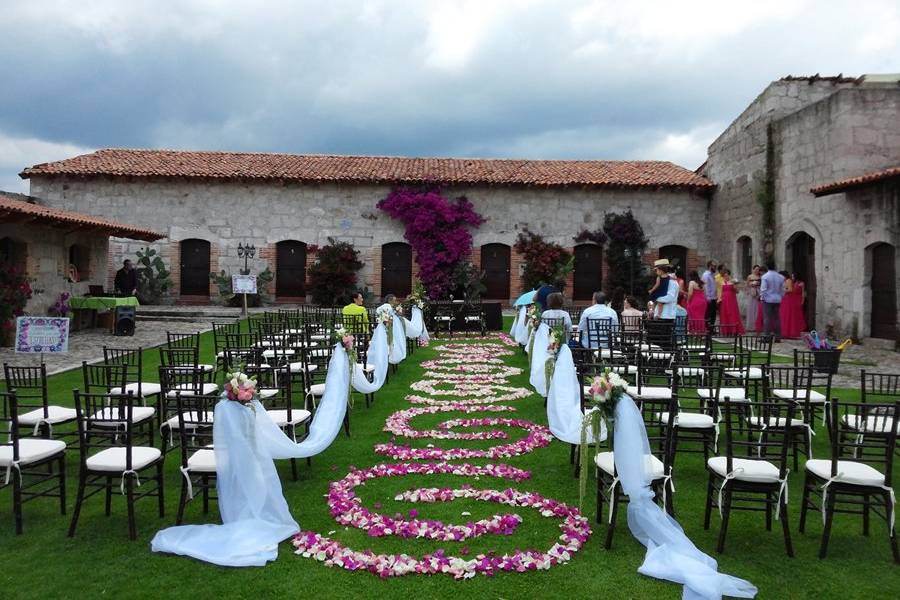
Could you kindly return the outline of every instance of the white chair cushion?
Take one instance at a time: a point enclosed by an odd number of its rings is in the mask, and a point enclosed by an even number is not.
[[[216,467],[215,454],[213,449],[200,449],[193,453],[188,459],[187,467],[189,471],[198,472],[204,472],[208,473],[216,471]]]
[[[871,415],[866,418],[865,424],[861,427],[860,423],[862,419],[860,415],[844,415],[841,420],[849,427],[856,429],[862,429],[866,432],[875,433],[886,433],[890,430],[890,425],[893,420],[892,416],[885,416]],[[896,427],[899,434],[900,432],[900,421],[898,421]]]
[[[884,485],[885,476],[869,464],[852,461],[839,460],[837,466],[838,475],[834,481],[847,484],[879,487]],[[812,459],[805,462],[805,469],[820,478],[827,480],[831,478],[831,461],[824,459]]]
[[[278,356],[288,356],[292,355],[296,352],[291,349],[282,349],[277,352]],[[262,354],[264,358],[271,358],[276,356],[276,351],[274,350],[264,350]]]
[[[478,316],[466,316],[465,319],[465,321],[479,321],[482,319]]]
[[[294,425],[305,422],[311,417],[311,413],[309,411],[302,409],[292,408],[291,413],[291,420],[287,419],[287,409],[267,410],[267,413],[275,424],[281,427],[289,425]]]
[[[600,452],[595,457],[595,463],[598,468],[611,475],[615,474],[614,459],[614,452]],[[664,464],[656,456],[649,455],[644,458],[648,465],[650,474],[653,479],[658,479],[664,477]]]
[[[220,351],[216,353],[216,358],[218,359],[222,359],[225,357],[225,353],[224,351]]]
[[[315,396],[320,396],[324,395],[325,387],[325,383],[317,383],[319,384],[314,384],[310,386],[310,392],[309,390],[310,395]]]
[[[176,396],[176,390],[180,390],[183,396],[193,395],[193,385],[189,383],[185,383],[183,384],[178,384],[174,390],[168,392],[167,396],[173,398]],[[217,383],[202,383],[202,394],[205,395],[216,393],[219,389]]]
[[[90,457],[86,461],[87,468],[92,471],[113,472],[124,472],[126,468],[126,447],[114,447],[105,449]],[[142,446],[133,446],[132,451],[132,470],[140,470],[160,458],[161,452],[159,448]]]
[[[289,363],[289,368],[291,373],[299,373],[304,371],[303,363],[299,361],[297,362],[293,362]],[[310,371],[315,370],[316,365],[310,365]]]
[[[622,374],[636,374],[638,371],[638,367],[635,365],[615,365],[610,367],[611,371],[621,375]]]
[[[719,390],[718,400],[724,400],[727,396],[732,402],[747,401],[746,390],[742,388],[721,387]],[[697,390],[697,395],[702,398],[707,399],[713,398],[714,390],[710,388],[701,388]]]
[[[711,429],[715,426],[715,422],[712,416],[700,413],[684,412],[678,412],[675,417],[675,426],[686,429]],[[660,414],[660,422],[664,423],[668,422],[669,415],[667,411]]]
[[[132,383],[126,384],[125,389],[125,393],[138,394],[139,388],[141,393],[144,397],[159,394],[161,391],[161,387],[159,383],[143,382],[139,383],[136,382]],[[121,394],[122,390],[118,387],[114,387],[109,392],[114,395]]]
[[[102,421],[95,421],[94,425],[98,427],[116,427],[124,422],[125,413],[120,413],[118,407],[107,407],[94,414],[92,418],[97,419],[123,419],[120,421],[112,421],[108,420]],[[132,422],[136,424],[153,418],[156,412],[154,407],[132,406]]]
[[[699,367],[677,367],[677,374],[680,376],[690,376],[694,377],[699,376],[703,374],[703,369]]]
[[[657,386],[642,386],[639,393],[638,387],[629,385],[626,389],[627,393],[634,398],[649,399],[670,399],[672,396],[672,389],[670,388]]]
[[[213,423],[214,415],[210,412],[206,413],[205,418],[201,419],[198,413],[194,411],[189,411],[185,414],[185,418],[184,420],[188,422],[186,429],[192,429],[196,428],[196,424],[201,422],[211,424]],[[175,415],[166,420],[165,425],[174,430],[179,429],[179,422],[178,415]]]
[[[440,316],[436,317],[436,320],[441,321],[451,321],[452,319],[452,317],[448,316]]]
[[[785,418],[781,417],[776,418],[770,417],[766,420],[767,428],[777,428],[784,427],[785,422]],[[763,418],[761,417],[753,416],[748,418],[749,422],[756,427],[760,427],[763,422]],[[805,427],[805,422],[801,419],[792,418],[791,421],[791,427]]]
[[[314,335],[310,335],[310,340],[323,341],[327,339],[327,336],[324,334],[312,334]]]
[[[43,408],[33,410],[18,416],[18,421],[20,425],[33,426],[42,421],[52,424],[62,423],[76,419],[76,411],[72,408],[50,405],[48,408],[48,418],[44,419]]]
[[[777,467],[768,461],[737,458],[733,458],[732,464],[735,474],[734,479],[752,482],[777,482],[779,479],[779,471]],[[707,463],[710,469],[718,475],[724,478],[727,474],[727,458],[723,456],[718,456],[709,459]]]
[[[797,390],[797,391],[786,389],[777,389],[772,392],[777,397],[783,399],[791,399],[804,400],[806,397],[806,390]],[[812,403],[824,403],[826,399],[824,395],[817,391],[811,389],[809,401]]]
[[[724,374],[732,378],[744,378],[745,376],[749,379],[754,380],[762,379],[762,369],[758,367],[748,367],[748,368],[732,370],[726,370]]]
[[[19,464],[24,465],[34,463],[54,455],[66,449],[66,445],[64,441],[58,440],[51,440],[36,438],[19,438]],[[11,465],[13,460],[13,449],[11,445],[0,446],[0,467],[6,467]]]
[[[644,358],[652,360],[668,360],[672,359],[673,355],[671,352],[658,351],[648,352],[646,351],[641,353]]]
[[[266,399],[271,398],[279,394],[279,390],[276,388],[260,388],[258,392],[260,399]]]

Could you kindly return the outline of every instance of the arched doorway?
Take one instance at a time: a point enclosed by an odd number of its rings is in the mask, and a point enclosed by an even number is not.
[[[180,295],[185,296],[209,296],[210,276],[210,242],[202,239],[185,239],[180,242]]]
[[[484,274],[483,281],[486,288],[484,298],[508,301],[510,297],[510,262],[511,250],[509,245],[499,243],[481,245],[481,268]]]
[[[879,243],[871,246],[871,286],[872,302],[870,332],[870,336],[876,338],[897,339],[896,269],[895,265],[896,255],[894,246],[886,243]]]
[[[667,258],[671,264],[675,266],[677,276],[683,279],[686,277],[687,255],[687,248],[679,245],[662,246],[659,250],[659,258]]]
[[[574,247],[573,295],[573,300],[578,301],[590,300],[594,292],[602,290],[602,247],[596,244],[581,244]]]
[[[804,231],[794,233],[789,239],[786,245],[786,256],[788,264],[788,271],[795,273],[798,278],[804,282],[806,291],[805,316],[807,327],[811,330],[815,328],[816,302],[815,239]]]
[[[399,297],[405,297],[410,293],[412,284],[412,253],[410,245],[402,242],[393,242],[382,245],[382,275],[381,290],[382,296],[389,293]]]
[[[741,279],[746,279],[750,273],[753,265],[752,250],[752,239],[748,236],[741,236],[737,241],[737,265],[738,269],[735,275]]]
[[[23,272],[25,272],[27,252],[27,247],[26,243],[18,241],[9,237],[5,237],[0,240],[0,264],[4,263],[16,268]]]
[[[276,243],[276,297],[286,297],[301,298],[306,296],[305,284],[306,276],[307,245],[303,242],[295,240],[286,240]]]

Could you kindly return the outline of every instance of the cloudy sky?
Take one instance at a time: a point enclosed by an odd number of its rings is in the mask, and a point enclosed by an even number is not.
[[[706,147],[769,82],[785,75],[900,72],[900,4],[894,0],[779,0],[729,1],[429,0],[216,1],[212,0],[0,0],[0,190],[27,191],[27,183],[15,175],[23,167],[105,147],[204,149],[386,155],[551,158],[666,159],[694,169],[704,160]]]

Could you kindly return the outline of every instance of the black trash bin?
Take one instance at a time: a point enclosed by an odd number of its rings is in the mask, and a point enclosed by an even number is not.
[[[813,350],[814,360],[814,364],[816,372],[834,374],[838,372],[842,351],[837,349],[829,350]]]

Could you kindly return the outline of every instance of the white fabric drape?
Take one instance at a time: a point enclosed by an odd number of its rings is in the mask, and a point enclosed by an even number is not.
[[[560,351],[549,387],[547,397],[547,411],[549,428],[555,437],[565,442],[577,445],[581,443],[581,433],[584,414],[581,407],[581,397],[582,391],[570,348],[564,345]],[[607,437],[607,431],[605,421],[601,420],[600,440],[604,441]],[[587,434],[588,443],[592,443],[594,439],[593,429],[589,428]]]
[[[518,341],[519,333],[519,329],[525,325],[525,320],[527,316],[527,306],[523,306],[519,308],[516,314],[510,331],[510,335],[513,339]]]
[[[624,395],[617,403],[614,422],[615,450],[614,457],[617,475],[624,491],[629,497],[627,512],[628,524],[632,533],[647,549],[644,562],[638,570],[642,574],[683,584],[683,600],[717,600],[725,596],[752,598],[758,591],[750,582],[717,572],[717,561],[699,550],[687,537],[678,523],[653,502],[653,493],[649,486],[651,478],[646,470],[650,464],[650,448],[642,416],[630,396]]]
[[[392,323],[392,331],[391,338],[388,342],[390,349],[389,360],[390,364],[398,364],[404,360],[407,354],[406,339],[406,335],[404,335],[404,318],[393,312]]]
[[[406,327],[406,336],[410,339],[421,339],[425,341],[431,340],[427,331],[422,310],[417,306],[413,306],[411,310],[411,319],[409,320],[404,319]]]
[[[549,341],[549,336],[550,328],[542,322],[534,335],[534,340],[530,357],[530,383],[541,396],[547,396],[545,376],[545,365],[548,354],[547,348]]]
[[[514,338],[516,342],[523,346],[527,348],[529,340],[531,334],[531,330],[528,324],[527,319],[527,313],[521,322]]]
[[[367,364],[374,366],[372,381],[368,380],[362,364],[357,363],[354,367],[351,381],[354,389],[359,392],[365,394],[373,393],[379,390],[385,382],[387,374],[389,349],[387,339],[387,332],[384,324],[380,323],[375,330],[371,339],[367,353]]]
[[[276,558],[278,544],[299,531],[299,526],[290,515],[273,459],[302,458],[318,454],[330,445],[340,430],[347,406],[347,395],[350,373],[347,355],[342,346],[337,344],[329,365],[325,391],[310,428],[310,434],[302,443],[296,444],[275,424],[259,402],[253,401],[254,409],[224,399],[216,405],[213,428],[217,481],[218,502],[223,524],[176,526],[159,531],[151,542],[151,550],[189,556],[221,566],[262,566]]]

